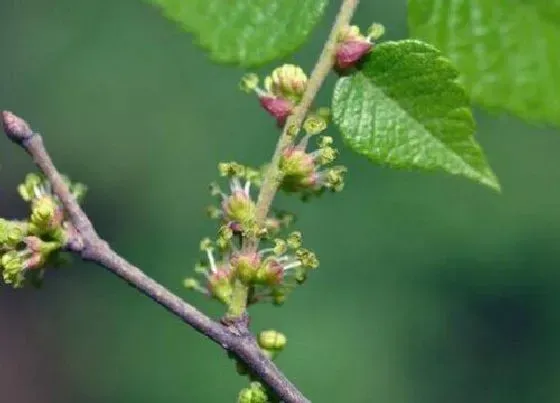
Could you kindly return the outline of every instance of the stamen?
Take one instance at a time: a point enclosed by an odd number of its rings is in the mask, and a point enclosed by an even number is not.
[[[300,261],[296,261],[292,263],[287,265],[283,266],[283,270],[286,271],[294,268],[301,267],[301,265],[302,265]]]
[[[230,186],[232,194],[242,189],[242,187],[238,177],[235,176],[231,178]]]
[[[217,272],[217,268],[213,255],[211,248],[209,248],[206,250],[208,259],[210,266],[211,271],[212,273],[216,273]]]

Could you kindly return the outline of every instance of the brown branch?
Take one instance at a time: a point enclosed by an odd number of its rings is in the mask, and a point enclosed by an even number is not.
[[[78,254],[85,260],[91,261],[104,267],[150,298],[199,332],[218,344],[225,350],[233,353],[281,399],[288,403],[305,403],[310,402],[303,395],[261,351],[253,336],[249,332],[245,318],[225,325],[213,320],[177,296],[120,256],[98,235],[88,217],[78,204],[53,163],[44,145],[41,135],[34,133],[24,120],[7,111],[2,111],[2,120],[4,130],[10,139],[25,149],[52,185],[53,191],[61,201],[77,233],[76,238],[69,241],[67,248]]]

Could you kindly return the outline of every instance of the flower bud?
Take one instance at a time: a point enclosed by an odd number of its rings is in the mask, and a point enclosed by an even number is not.
[[[280,284],[283,278],[283,272],[284,274],[283,266],[274,258],[270,258],[265,259],[265,260],[258,269],[255,278],[256,281],[261,284],[271,285],[275,285]]]
[[[338,38],[339,44],[335,56],[335,67],[339,72],[343,72],[354,66],[357,62],[373,48],[373,44],[369,37],[363,36],[357,26],[348,26],[341,31]]]
[[[248,223],[252,221],[255,215],[256,206],[248,194],[242,191],[236,191],[222,201],[222,209],[224,213],[224,218],[230,222],[236,222],[242,224]]]
[[[42,232],[54,229],[61,225],[64,217],[62,209],[51,195],[44,195],[39,198],[34,200],[32,206],[32,210],[30,220],[33,225],[41,232]]]
[[[286,345],[287,341],[286,336],[282,333],[278,332],[274,330],[261,331],[258,336],[257,341],[260,347],[265,350],[270,350],[279,351],[283,350]]]
[[[261,105],[269,114],[275,118],[279,127],[283,127],[288,117],[292,112],[294,108],[294,104],[290,101],[286,99],[274,96],[264,95],[259,97],[259,101]]]
[[[233,287],[231,283],[230,274],[229,270],[219,270],[209,276],[208,290],[210,294],[221,302],[227,305],[230,303],[231,297],[233,291]]]
[[[303,179],[309,177],[313,172],[315,167],[313,157],[305,152],[306,151],[293,147],[291,147],[285,150],[280,162],[280,170],[284,176],[284,184],[290,188],[293,187],[295,191]]]
[[[271,75],[265,78],[265,87],[266,91],[277,96],[297,102],[300,100],[306,88],[307,82],[307,77],[303,70],[298,66],[291,64],[285,64],[273,70]]]
[[[18,192],[24,201],[28,202],[34,199],[37,195],[37,190],[42,186],[43,182],[43,178],[36,174],[30,173],[25,176],[24,182],[17,187]]]
[[[243,282],[247,284],[251,283],[255,278],[260,265],[260,258],[258,253],[253,252],[249,253],[240,253],[236,254],[230,259],[230,263],[234,271],[236,276]]]
[[[23,260],[20,256],[17,251],[11,250],[6,253],[2,256],[0,260],[0,264],[3,269],[2,271],[2,275],[4,283],[8,285],[12,285],[14,288],[18,288],[22,287],[25,280],[24,273],[25,269]]]
[[[266,392],[263,387],[259,382],[252,382],[250,387],[242,389],[238,397],[238,403],[265,403],[269,402],[268,396],[267,396]]]

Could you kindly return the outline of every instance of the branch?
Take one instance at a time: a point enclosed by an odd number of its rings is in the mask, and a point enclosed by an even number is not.
[[[67,248],[81,256],[84,260],[91,261],[104,267],[124,280],[129,284],[226,350],[233,353],[280,398],[287,403],[306,403],[310,402],[303,395],[261,351],[253,336],[248,331],[246,317],[226,325],[216,322],[174,294],[116,253],[96,232],[90,220],[74,198],[52,161],[45,147],[41,135],[32,131],[26,121],[7,111],[2,111],[2,119],[4,130],[9,138],[24,149],[32,158],[51,184],[55,195],[59,198],[78,234],[68,242]]]
[[[257,223],[261,226],[267,215],[279,185],[278,180],[280,159],[285,148],[291,145],[292,141],[291,131],[299,130],[308,112],[324,81],[332,69],[337,48],[337,43],[338,35],[342,28],[350,24],[351,19],[358,5],[359,0],[343,0],[339,11],[327,40],[318,59],[307,83],[306,89],[299,104],[295,107],[292,115],[288,118],[278,142],[272,158],[270,166],[263,179],[263,183],[257,201]],[[256,249],[258,240],[254,238],[252,247]]]
[[[79,254],[84,260],[91,261],[107,269],[150,298],[199,332],[218,344],[225,350],[234,354],[255,375],[285,403],[308,403],[309,401],[261,351],[255,339],[248,330],[246,314],[234,317],[230,322],[225,323],[216,322],[174,294],[116,253],[96,232],[90,220],[72,195],[45,148],[41,135],[32,131],[26,121],[5,110],[1,115],[5,132],[12,141],[25,149],[52,185],[53,192],[60,200],[69,217],[70,221],[76,230],[76,236],[68,242],[67,249]],[[264,177],[262,186],[257,201],[257,223],[261,225],[267,215],[278,187],[279,162],[283,151],[292,141],[290,134],[294,129],[299,130],[312,104],[324,81],[333,66],[337,43],[337,35],[343,27],[349,24],[360,0],[342,0],[342,4],[328,38],[308,81],[306,89],[301,100],[288,120],[279,139],[268,170]],[[259,240],[253,237],[247,240],[243,247],[256,250]],[[243,289],[238,289],[239,296],[243,296]],[[245,306],[241,306],[241,311],[245,312]]]

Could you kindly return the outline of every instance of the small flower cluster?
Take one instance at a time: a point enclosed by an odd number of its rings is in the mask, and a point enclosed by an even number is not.
[[[44,273],[44,267],[48,264],[56,265],[61,259],[60,252],[64,247],[73,228],[69,222],[65,220],[65,215],[61,204],[57,197],[52,193],[51,185],[44,177],[34,174],[28,174],[24,182],[18,186],[18,191],[23,200],[30,203],[31,211],[27,221],[8,220],[0,219],[0,270],[4,282],[16,288],[23,287],[28,273],[31,282],[40,282]],[[86,187],[81,184],[71,184],[68,179],[64,178],[74,196],[79,200],[85,195]]]
[[[291,64],[285,64],[275,69],[264,81],[264,89],[258,87],[259,79],[257,75],[253,73],[248,74],[244,76],[241,82],[241,88],[246,92],[250,92],[254,91],[257,95],[261,106],[271,115],[275,118],[279,127],[283,127],[288,117],[293,111],[294,107],[300,102],[307,85],[307,77],[304,71],[298,66]]]
[[[238,396],[238,403],[268,403],[272,401],[267,391],[263,386],[247,369],[239,360],[237,363],[237,370],[240,375],[248,375],[250,380],[252,381],[248,387],[241,390]],[[260,332],[257,337],[257,342],[262,352],[272,360],[274,360],[277,356],[285,347],[287,343],[287,339],[285,335],[275,330],[266,330]]]
[[[299,142],[286,148],[283,152],[279,165],[281,176],[281,189],[289,193],[300,193],[303,200],[308,200],[310,196],[322,194],[326,189],[337,193],[344,188],[344,175],[347,169],[343,166],[326,167],[334,162],[338,153],[336,149],[332,147],[333,139],[329,136],[320,136],[317,143],[318,148],[310,152],[306,151],[310,138],[322,132],[327,126],[326,118],[318,114],[311,114],[305,121],[303,127],[305,134]]]
[[[317,268],[319,264],[318,260],[313,252],[302,247],[301,232],[292,232],[286,239],[278,238],[270,241],[271,246],[254,252],[248,252],[234,244],[235,233],[230,227],[222,226],[215,242],[207,238],[202,241],[200,248],[206,255],[206,259],[195,266],[195,272],[204,276],[206,280],[206,285],[202,285],[199,281],[193,278],[188,278],[183,282],[187,288],[199,291],[206,295],[216,299],[226,305],[230,305],[235,281],[238,280],[249,287],[250,293],[248,303],[270,301],[277,305],[283,303],[289,291],[306,280],[309,270]]]
[[[211,195],[220,197],[220,207],[212,206],[208,207],[208,213],[211,218],[222,220],[223,224],[236,233],[250,233],[256,231],[255,215],[256,211],[256,205],[251,196],[251,188],[253,184],[260,186],[260,172],[235,162],[223,162],[218,165],[220,176],[229,178],[229,192],[224,192],[217,183],[212,183],[210,186]]]
[[[257,381],[252,381],[250,386],[241,390],[238,396],[237,403],[270,403],[266,390],[261,383]]]
[[[385,28],[379,24],[373,24],[369,29],[366,37],[361,33],[358,26],[348,26],[339,33],[338,40],[338,46],[335,58],[335,70],[342,75],[353,67],[367,54],[373,49],[374,42],[384,34]]]

